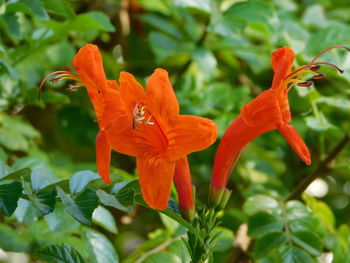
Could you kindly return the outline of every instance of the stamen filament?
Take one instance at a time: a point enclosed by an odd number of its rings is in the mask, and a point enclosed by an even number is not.
[[[56,71],[54,72],[53,72],[47,75],[42,81],[39,87],[38,100],[42,99],[41,98],[41,94],[43,86],[47,79],[54,75],[61,74],[66,74],[79,79],[79,81],[81,80],[79,76],[79,75],[73,73],[68,71]],[[59,79],[56,80],[59,81]]]

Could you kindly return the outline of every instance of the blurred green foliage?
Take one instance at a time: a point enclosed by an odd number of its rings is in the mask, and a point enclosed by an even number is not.
[[[68,83],[47,83],[42,94],[42,101],[38,100],[38,87],[45,75],[56,70],[72,70],[71,61],[78,49],[87,43],[96,43],[102,51],[106,73],[109,79],[117,79],[120,71],[132,72],[142,84],[157,66],[168,70],[183,113],[211,118],[218,124],[220,138],[233,119],[239,114],[240,108],[261,92],[269,88],[273,77],[270,62],[271,51],[284,45],[290,46],[297,55],[295,66],[306,64],[319,52],[331,45],[350,45],[350,4],[348,0],[271,0],[267,1],[203,0],[100,0],[96,1],[40,0],[0,0],[0,179],[0,248],[6,251],[25,252],[31,255],[32,259],[63,262],[133,262],[188,262],[189,257],[181,240],[185,232],[185,228],[166,217],[134,205],[135,189],[124,183],[106,187],[95,173],[94,146],[97,126],[91,105],[84,88],[72,94],[64,90]],[[340,50],[333,50],[323,56],[322,60],[336,64],[346,71],[342,76],[332,69],[321,68],[328,78],[315,81],[312,87],[294,87],[289,94],[294,125],[303,137],[311,152],[313,164],[310,168],[303,164],[278,132],[273,131],[258,138],[248,145],[231,178],[229,186],[234,191],[228,206],[222,216],[222,225],[214,260],[218,262],[232,262],[239,257],[248,257],[257,262],[313,262],[323,254],[332,253],[334,262],[349,262],[350,170],[350,146],[346,147],[331,164],[322,179],[328,190],[321,200],[303,194],[303,202],[297,201],[282,202],[283,198],[326,157],[350,130],[350,54]],[[190,164],[197,195],[197,205],[205,204],[214,156],[218,143],[208,149],[189,156]],[[112,157],[113,184],[135,179],[135,160],[115,153]],[[241,224],[248,224],[248,235],[255,241],[246,254],[233,244]]]

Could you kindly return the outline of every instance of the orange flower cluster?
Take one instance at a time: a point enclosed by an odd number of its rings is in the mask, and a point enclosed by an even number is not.
[[[180,207],[184,216],[190,219],[194,217],[194,200],[189,166],[187,156],[191,152],[203,150],[213,144],[217,136],[217,128],[213,121],[201,117],[180,115],[178,103],[166,71],[162,69],[156,69],[150,77],[145,89],[141,86],[131,74],[124,72],[120,74],[119,85],[116,80],[106,80],[101,56],[96,46],[89,44],[80,49],[72,62],[77,74],[66,71],[59,71],[51,73],[43,80],[40,89],[45,81],[53,75],[57,75],[52,81],[63,79],[71,79],[77,82],[69,88],[73,90],[81,86],[86,87],[97,117],[99,128],[99,132],[96,138],[96,159],[98,172],[106,183],[110,183],[109,169],[112,149],[123,154],[137,157],[137,171],[143,196],[148,205],[156,209],[166,209],[173,179],[177,190]],[[271,88],[263,92],[251,102],[243,107],[240,114],[227,129],[221,141],[215,159],[210,192],[213,204],[224,205],[228,200],[230,193],[226,188],[229,177],[245,146],[252,140],[262,134],[275,129],[279,130],[294,150],[306,164],[310,164],[311,160],[309,152],[304,142],[293,126],[288,124],[291,120],[291,115],[288,99],[288,92],[293,85],[307,86],[311,85],[311,81],[300,81],[301,76],[306,73],[312,73],[314,79],[323,78],[324,74],[317,73],[323,63],[341,70],[332,64],[324,62],[317,62],[318,57],[330,49],[345,46],[334,46],[320,53],[308,64],[291,71],[295,56],[293,51],[287,47],[281,48],[272,53],[272,68],[275,72]]]

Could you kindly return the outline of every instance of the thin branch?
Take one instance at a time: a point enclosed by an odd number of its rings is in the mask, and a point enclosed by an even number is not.
[[[317,168],[300,182],[294,189],[291,194],[287,197],[286,201],[292,200],[299,199],[301,195],[306,189],[315,179],[324,175],[329,171],[329,165],[347,145],[350,141],[350,133],[347,133],[344,137],[338,144],[319,164]]]

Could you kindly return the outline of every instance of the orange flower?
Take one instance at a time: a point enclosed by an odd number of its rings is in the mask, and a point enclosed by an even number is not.
[[[176,162],[175,168],[174,179],[174,183],[178,194],[178,198],[179,204],[182,216],[190,221],[192,221],[194,217],[195,207],[192,186],[189,164],[186,155]]]
[[[116,81],[106,79],[103,67],[102,58],[97,46],[89,44],[79,50],[72,63],[78,74],[67,71],[57,71],[52,73],[45,77],[40,86],[40,91],[48,78],[54,75],[58,75],[50,80],[56,82],[62,79],[68,79],[76,81],[76,84],[71,84],[67,90],[74,91],[81,86],[85,86],[95,111],[100,130],[96,138],[96,158],[98,173],[106,183],[110,183],[109,172],[109,168],[111,152],[111,147],[106,138],[105,131],[107,124],[116,118],[120,112],[119,111],[121,104],[118,85]]]
[[[150,77],[145,90],[141,87],[132,75],[128,73],[120,73],[120,93],[121,101],[123,101],[125,112],[117,117],[113,122],[106,130],[107,139],[114,150],[124,154],[137,157],[137,167],[138,175],[143,196],[145,200],[152,208],[161,209],[166,209],[171,190],[171,186],[174,175],[175,163],[181,158],[194,151],[199,151],[204,149],[211,145],[215,140],[217,136],[217,128],[213,121],[207,119],[194,116],[179,115],[179,107],[175,94],[168,78],[167,70],[157,69]]]
[[[324,64],[329,65],[337,69],[342,73],[342,70],[332,64],[324,62],[316,62],[318,57],[330,49],[339,47],[348,49],[343,46],[334,46],[322,52],[318,55],[308,64],[291,71],[295,55],[293,51],[288,47],[284,47],[277,50],[272,54],[272,67],[274,71],[274,76],[271,88],[263,92],[251,102],[243,107],[240,114],[227,129],[220,143],[215,159],[211,186],[211,193],[215,196],[220,196],[221,192],[215,191],[225,188],[230,175],[244,148],[249,142],[258,136],[272,130],[278,129],[289,143],[293,149],[306,164],[311,164],[310,154],[304,142],[293,126],[288,124],[291,120],[291,114],[288,99],[288,92],[293,85],[308,86],[312,84],[310,81],[301,81],[300,78],[303,74],[308,73],[314,74],[313,78],[318,79],[326,75],[315,72]]]

